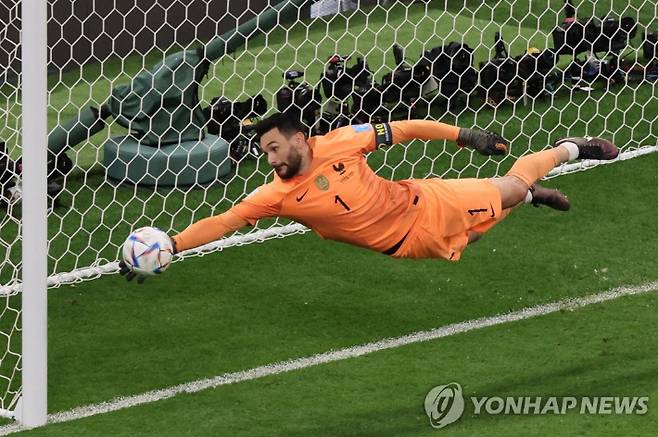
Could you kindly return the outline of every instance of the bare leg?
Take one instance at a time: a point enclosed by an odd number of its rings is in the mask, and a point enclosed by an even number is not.
[[[559,146],[554,148],[525,156],[516,161],[509,173],[503,177],[489,179],[500,191],[503,209],[511,208],[519,204],[525,200],[531,185],[544,176],[556,166],[568,161],[569,159],[569,150],[563,146]]]
[[[516,161],[510,171],[504,177],[488,179],[491,183],[497,187],[500,193],[503,213],[497,221],[503,218],[516,206],[528,199],[533,199],[533,190],[537,196],[534,200],[536,204],[543,204],[555,209],[565,211],[569,209],[569,202],[563,194],[556,190],[550,190],[537,185],[537,181],[545,176],[555,167],[572,159],[580,158],[585,159],[599,159],[608,160],[616,158],[619,152],[618,148],[609,141],[598,138],[583,138],[576,137],[559,140],[555,143],[554,148],[524,156]],[[485,231],[472,229],[469,233],[469,244],[478,240]]]
[[[502,176],[504,177],[488,179],[498,188],[501,195],[502,207],[504,209],[513,207],[524,201],[528,192],[529,187],[522,181],[514,176]]]

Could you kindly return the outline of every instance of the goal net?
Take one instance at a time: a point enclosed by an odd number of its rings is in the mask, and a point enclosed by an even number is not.
[[[500,132],[512,144],[508,157],[487,158],[445,142],[418,141],[370,154],[367,161],[382,177],[395,179],[437,177],[490,177],[503,174],[517,157],[549,146],[556,139],[566,136],[606,136],[622,148],[622,160],[657,150],[658,15],[653,0],[442,1],[164,0],[68,1],[48,0],[48,195],[48,267],[50,288],[116,272],[120,247],[132,228],[153,225],[173,235],[201,218],[222,212],[271,178],[271,168],[258,153],[252,126],[259,118],[280,109],[300,118],[314,136],[348,124],[419,118]],[[21,1],[9,0],[0,4],[0,243],[5,256],[0,261],[0,293],[3,303],[0,319],[0,414],[10,417],[20,393],[21,191]],[[284,219],[262,221],[256,226],[182,255],[178,258],[303,232],[308,229]],[[553,175],[586,169],[599,163],[585,162],[556,169]]]

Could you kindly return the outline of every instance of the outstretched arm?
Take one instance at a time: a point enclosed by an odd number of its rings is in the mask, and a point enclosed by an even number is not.
[[[507,141],[497,134],[492,132],[475,129],[463,128],[435,121],[427,120],[407,120],[405,121],[394,121],[389,123],[392,135],[392,143],[400,143],[409,141],[414,139],[429,140],[448,140],[457,142],[460,146],[472,148],[485,155],[501,155],[507,153]]]
[[[280,208],[281,196],[267,184],[256,189],[240,202],[221,214],[203,219],[192,224],[179,234],[172,237],[175,253],[198,247],[217,240],[230,233],[249,225],[255,225],[261,218],[277,216]]]
[[[172,237],[172,241],[175,253],[201,246],[219,239],[230,232],[236,231],[250,224],[245,220],[229,210],[221,214],[200,220],[187,227],[184,231]]]
[[[428,140],[444,140],[457,141],[460,131],[459,127],[431,120],[405,120],[401,121],[393,121],[389,123],[392,131],[393,143],[401,143],[410,141],[415,139]]]
[[[203,219],[187,227],[184,231],[177,235],[170,238],[175,253],[200,246],[213,241],[217,240],[227,233],[240,229],[248,224],[246,220],[241,218],[230,210],[222,214]],[[137,282],[141,284],[146,278],[146,276],[135,271],[132,265],[128,264],[123,260],[119,260],[119,273],[129,281],[137,277]]]

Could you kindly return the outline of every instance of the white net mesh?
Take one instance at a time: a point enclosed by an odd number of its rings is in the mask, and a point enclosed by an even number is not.
[[[20,127],[20,97],[17,79],[19,72],[20,54],[19,50],[20,12],[17,2],[3,2],[0,6],[0,77],[0,171],[0,186],[4,198],[0,197],[0,203],[7,204],[6,196],[11,196],[16,192],[13,181],[16,176],[7,152],[12,151],[14,156],[20,152],[18,147]],[[0,315],[0,409],[13,409],[20,389],[20,302],[19,297],[6,294],[2,296]],[[1,210],[0,215],[0,250],[5,254],[0,263],[0,274],[3,284],[17,283],[20,276],[21,254],[21,241],[19,237],[20,218]]]
[[[653,0],[571,2],[577,11],[574,22],[562,0],[526,1],[416,1],[306,2],[182,0],[129,0],[82,2],[49,0],[49,137],[52,207],[48,217],[50,286],[115,272],[119,248],[132,228],[153,225],[173,234],[200,219],[223,211],[270,178],[270,166],[250,152],[254,140],[247,125],[263,113],[262,100],[247,100],[261,94],[268,111],[285,108],[301,117],[316,135],[341,124],[393,119],[426,118],[497,131],[511,142],[511,154],[503,159],[485,158],[447,143],[416,142],[369,155],[369,163],[385,178],[493,176],[503,174],[515,158],[567,135],[610,136],[628,157],[655,150],[657,143],[656,61],[651,50],[651,33],[658,29],[657,9]],[[11,409],[19,386],[16,379],[20,346],[16,334],[20,309],[16,294],[20,289],[20,201],[12,199],[21,183],[13,177],[4,182],[0,242],[6,254],[0,262],[0,280],[5,301],[1,315],[0,376],[0,408]],[[20,122],[19,1],[11,0],[0,5],[0,134],[10,159],[3,171],[20,171],[20,165],[11,166],[21,156]],[[306,231],[305,227],[281,219],[264,221],[247,233],[240,233],[182,256]],[[275,4],[285,12],[249,25],[249,20]],[[558,171],[575,171],[592,166],[585,162]],[[563,41],[553,38],[555,28],[563,29]],[[317,3],[312,10],[322,17],[310,19],[311,3]],[[205,51],[193,51],[214,41]],[[246,109],[231,102],[246,102]],[[392,46],[399,45],[397,60]]]

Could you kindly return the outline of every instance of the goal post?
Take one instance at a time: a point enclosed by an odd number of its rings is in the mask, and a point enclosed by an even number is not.
[[[23,140],[22,169],[23,204],[22,225],[22,277],[23,287],[21,303],[22,351],[21,363],[22,369],[21,406],[17,419],[23,426],[32,427],[45,425],[47,416],[47,248],[48,243],[46,182],[47,178],[47,107],[48,103],[47,76],[47,0],[23,0],[21,41],[22,45],[22,136]]]
[[[367,155],[368,163],[379,175],[387,179],[490,177],[503,175],[518,157],[544,148],[563,136],[606,136],[622,148],[619,161],[658,152],[658,16],[654,0],[488,0],[484,1],[408,0],[116,0],[112,1],[6,0],[0,6],[0,246],[5,257],[0,257],[0,416],[17,419],[26,426],[38,426],[46,422],[47,290],[116,273],[121,245],[132,229],[153,225],[172,235],[195,221],[226,210],[272,178],[272,169],[259,153],[252,124],[275,111],[285,111],[300,119],[315,136],[340,126],[411,118],[432,119],[462,126],[494,130],[511,142],[508,157],[484,157],[446,142],[413,142]],[[265,221],[202,247],[179,254],[175,260],[308,232],[304,225],[280,218]],[[585,160],[556,168],[548,177],[589,169],[602,163]]]

